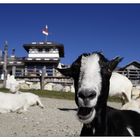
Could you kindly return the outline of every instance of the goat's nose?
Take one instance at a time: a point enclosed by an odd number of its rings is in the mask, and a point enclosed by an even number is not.
[[[85,91],[80,91],[78,94],[81,99],[86,100],[84,99],[89,99],[90,100],[95,98],[96,96],[96,91],[92,90],[93,91],[89,91],[83,90]]]

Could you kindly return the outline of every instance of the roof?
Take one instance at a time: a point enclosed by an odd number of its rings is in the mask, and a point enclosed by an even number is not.
[[[60,51],[59,52],[60,57],[64,57],[64,45],[62,44],[51,42],[33,42],[30,44],[24,44],[23,46],[26,51],[29,52],[29,49],[32,48],[41,48],[39,49],[46,48],[56,48]]]
[[[140,68],[140,63],[136,61],[134,61],[125,66],[119,69],[119,70],[123,70],[127,68],[128,66],[133,65],[137,67],[138,68]]]

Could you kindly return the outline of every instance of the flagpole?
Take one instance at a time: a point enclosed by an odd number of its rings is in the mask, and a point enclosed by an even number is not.
[[[47,36],[46,34],[45,41],[47,44]]]
[[[45,34],[45,43],[47,43],[48,30],[48,26],[46,25],[45,29],[42,30],[42,33]]]

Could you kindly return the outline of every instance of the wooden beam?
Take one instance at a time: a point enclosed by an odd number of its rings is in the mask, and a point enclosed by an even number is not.
[[[45,80],[46,71],[46,67],[45,65],[42,69],[41,79],[40,80],[41,90],[44,90]]]
[[[4,78],[3,85],[5,89],[6,87],[7,73],[7,65],[8,61],[7,63],[8,59],[8,43],[9,42],[5,41],[4,48],[4,63],[3,68]]]

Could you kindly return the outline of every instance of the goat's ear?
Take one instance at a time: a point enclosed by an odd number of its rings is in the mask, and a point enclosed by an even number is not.
[[[71,68],[56,68],[62,75],[72,77],[72,75]]]
[[[123,58],[121,57],[116,57],[116,58],[110,61],[109,64],[109,70],[112,71],[116,68],[119,62],[121,62]]]

